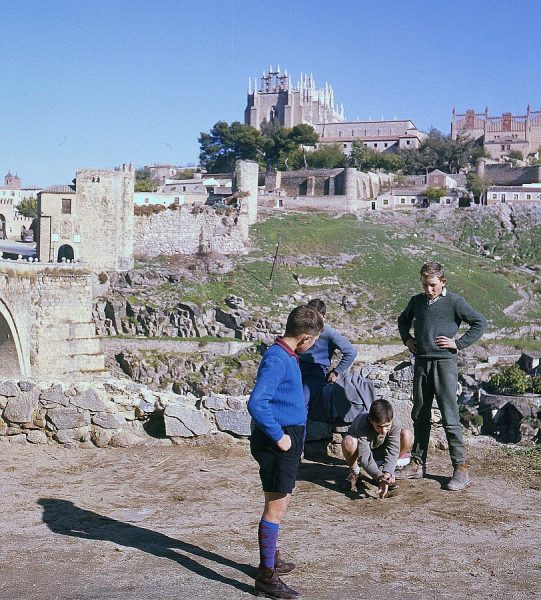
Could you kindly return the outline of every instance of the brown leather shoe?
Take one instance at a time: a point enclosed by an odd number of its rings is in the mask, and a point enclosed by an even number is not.
[[[280,555],[279,550],[276,550],[275,559],[275,569],[278,575],[286,575],[292,572],[296,567],[295,563],[288,561],[283,560]]]
[[[357,492],[357,483],[361,473],[355,474],[351,469],[350,472],[346,479],[342,483],[342,488],[347,491],[352,492]]]
[[[401,470],[397,470],[394,475],[396,480],[413,479],[419,479],[424,477],[426,471],[425,466],[419,463],[413,461],[408,464],[404,466]]]
[[[464,464],[454,466],[454,471],[453,475],[447,484],[446,489],[450,491],[458,491],[462,490],[469,485],[471,481],[468,470],[468,465]]]
[[[279,577],[275,569],[270,569],[260,566],[256,576],[255,585],[256,595],[260,597],[266,597],[284,600],[298,600],[301,598],[301,594],[286,585]]]

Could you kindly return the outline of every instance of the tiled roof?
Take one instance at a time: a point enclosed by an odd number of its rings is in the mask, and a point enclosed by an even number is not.
[[[41,193],[57,193],[62,194],[71,193],[75,193],[75,186],[71,185],[54,185],[44,189],[43,189]]]

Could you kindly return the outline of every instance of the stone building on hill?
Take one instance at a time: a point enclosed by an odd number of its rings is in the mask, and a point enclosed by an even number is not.
[[[459,134],[465,135],[473,139],[482,139],[484,147],[493,159],[501,159],[512,151],[519,151],[525,157],[536,154],[541,149],[541,110],[532,111],[529,104],[525,115],[513,115],[510,111],[498,116],[489,116],[488,108],[482,113],[478,113],[472,108],[459,115],[453,107],[452,113],[451,132],[452,138],[456,139]]]
[[[301,74],[300,80],[295,87],[291,83],[287,71],[281,73],[279,65],[275,71],[271,66],[268,74],[263,73],[259,89],[257,83],[257,79],[249,80],[247,102],[245,113],[245,123],[259,129],[263,122],[274,123],[284,127],[292,127],[298,124],[305,123],[310,124],[339,122],[344,120],[344,114],[343,105],[339,108],[335,106],[333,89],[326,82],[323,88],[317,90],[315,81],[312,75]]]

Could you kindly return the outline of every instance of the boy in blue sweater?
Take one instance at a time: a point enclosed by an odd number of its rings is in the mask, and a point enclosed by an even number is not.
[[[260,557],[260,563],[255,583],[256,591],[271,598],[288,599],[300,599],[300,594],[286,585],[279,577],[292,571],[296,566],[279,558],[277,543],[280,524],[288,507],[295,484],[298,467],[302,451],[307,414],[297,353],[305,352],[314,344],[323,329],[323,319],[318,312],[308,306],[301,306],[294,309],[288,317],[284,336],[277,338],[275,343],[265,352],[259,367],[255,386],[248,401],[248,410],[253,420],[253,430],[250,440],[251,453],[258,463],[265,501],[263,514],[259,524],[258,534]]]
[[[412,418],[414,426],[414,443],[411,462],[396,477],[402,479],[418,479],[424,476],[430,435],[432,402],[435,397],[442,416],[442,423],[445,431],[454,472],[447,486],[447,490],[456,491],[464,489],[470,482],[456,393],[458,381],[456,353],[479,340],[487,327],[486,319],[465,302],[464,298],[446,289],[446,280],[443,267],[438,262],[426,262],[420,271],[423,293],[413,296],[398,319],[398,327],[402,341],[415,356]],[[469,324],[469,328],[461,337],[454,339],[462,322]],[[413,323],[415,335],[410,335]]]

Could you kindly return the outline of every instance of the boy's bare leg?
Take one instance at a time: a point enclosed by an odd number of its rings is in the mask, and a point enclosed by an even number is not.
[[[342,450],[344,457],[350,468],[354,466],[357,461],[358,439],[350,435],[346,435],[342,440]]]
[[[360,468],[357,462],[358,454],[358,439],[347,434],[342,440],[342,451],[347,463],[350,468],[350,472],[347,478],[343,482],[343,487],[348,491],[357,491],[357,483],[360,473]]]
[[[262,517],[265,521],[277,524],[280,524],[288,508],[291,498],[291,494],[286,494],[278,492],[264,492],[265,500],[265,505]]]
[[[413,431],[407,428],[402,428],[400,431],[400,448],[399,452],[401,457],[410,455],[413,447],[414,439]]]

